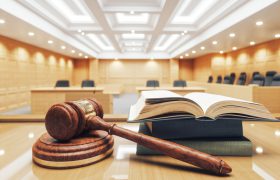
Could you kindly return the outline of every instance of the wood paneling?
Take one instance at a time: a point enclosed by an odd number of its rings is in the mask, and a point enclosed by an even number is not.
[[[232,72],[236,72],[237,76],[243,71],[248,73],[250,79],[251,74],[255,71],[258,71],[264,75],[268,71],[274,70],[280,72],[280,40],[273,40],[267,42],[245,48],[235,51],[230,52],[223,55],[217,54],[212,54],[201,57],[194,59],[194,66],[193,72],[194,76],[193,80],[197,81],[201,81],[205,82],[211,73],[214,77],[214,81],[218,75],[226,76]]]
[[[179,60],[179,78],[180,80],[184,80],[188,81],[193,80],[193,60]]]
[[[68,79],[72,82],[73,60],[65,56],[55,53],[24,43],[8,38],[0,36],[0,106],[0,111],[4,111],[13,108],[28,104],[30,103],[30,89],[35,87],[54,86],[56,80],[61,79]]]
[[[89,63],[90,65],[89,60],[78,60],[74,61],[74,66],[73,81],[73,85],[77,86],[81,86],[82,81],[85,80],[86,80],[90,78],[89,73],[89,66],[90,68]]]

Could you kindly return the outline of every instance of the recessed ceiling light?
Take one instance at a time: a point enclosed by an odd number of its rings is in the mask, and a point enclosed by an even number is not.
[[[180,34],[183,36],[186,34],[183,32]]]
[[[81,35],[85,35],[85,32],[81,32]]]
[[[219,43],[216,41],[212,41],[213,46],[214,45],[217,45]]]
[[[135,32],[135,30],[131,30],[131,33],[134,34]]]
[[[186,34],[189,32],[186,30],[182,31]]]
[[[225,52],[223,51],[219,51],[220,54],[223,54]]]
[[[134,11],[130,11],[130,14],[134,14],[135,12]]]
[[[205,47],[203,46],[200,47],[201,50],[205,50]]]
[[[154,57],[151,57],[150,60],[154,60]]]
[[[194,50],[191,52],[194,54],[197,52]]]
[[[65,46],[61,46],[61,49],[66,49],[66,47]]]
[[[34,136],[34,133],[30,132],[28,135],[29,140],[30,139],[34,138],[35,134]]]
[[[280,130],[275,130],[275,134],[274,132],[275,136],[280,137]]]
[[[259,26],[263,25],[263,21],[258,21],[257,20],[256,25]]]
[[[88,56],[84,56],[85,59],[88,59]]]
[[[75,50],[71,50],[71,53],[75,53]]]
[[[257,147],[256,148],[256,153],[261,154],[263,153],[263,148],[259,146]]]
[[[235,37],[235,33],[230,33],[229,36],[231,37]]]
[[[237,50],[237,47],[232,47],[232,50],[235,50],[233,51]]]
[[[250,45],[255,45],[255,43],[256,42],[252,41],[251,40]]]
[[[76,30],[80,33],[83,31],[80,29]]]
[[[184,55],[187,57],[190,55],[187,53]]]
[[[84,55],[81,53],[78,54],[80,57]]]
[[[4,149],[0,149],[0,156],[3,156],[5,154],[5,150]]]
[[[0,19],[0,24],[5,24],[5,20],[4,19]]]
[[[118,58],[114,58],[114,60],[118,60]]]
[[[36,34],[33,32],[28,32],[29,37],[30,36],[34,36]]]
[[[180,56],[180,59],[183,59],[183,56]]]
[[[280,38],[280,34],[278,33],[279,34],[275,34],[274,37],[276,38]]]
[[[52,40],[48,40],[48,44],[53,44],[53,41]]]

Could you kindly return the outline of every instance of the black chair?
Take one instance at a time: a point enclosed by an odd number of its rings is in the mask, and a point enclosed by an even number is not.
[[[239,77],[237,81],[237,85],[245,85],[246,84],[247,74],[245,72],[241,72]]]
[[[184,80],[175,80],[173,83],[173,87],[186,87],[187,85],[186,81]]]
[[[252,84],[253,80],[256,75],[261,74],[257,71],[256,71],[252,73],[252,76],[250,84]]]
[[[224,76],[223,84],[231,84],[232,81],[230,76],[229,75],[225,75],[227,76]]]
[[[273,80],[272,78],[271,86],[280,86],[280,74],[275,74],[277,75],[274,75]]]
[[[260,74],[256,74],[253,78],[252,82],[249,84],[255,84],[261,86],[263,86],[265,81],[265,77],[264,76]]]
[[[234,73],[232,73],[230,74],[231,80],[230,84],[234,84],[236,76],[236,74]]]
[[[217,78],[216,83],[220,83],[218,84],[222,83],[222,76],[220,74]]]
[[[266,73],[264,86],[270,86],[272,82],[272,80],[275,74],[277,74],[277,72],[275,71],[267,71]]]
[[[213,82],[213,76],[209,76],[208,79],[209,80],[206,82],[211,83]]]
[[[95,82],[92,80],[83,80],[81,86],[82,87],[95,87]]]
[[[146,83],[146,87],[159,87],[159,81],[155,80],[148,80]]]
[[[55,87],[69,87],[70,86],[70,82],[67,80],[58,80],[55,85]]]

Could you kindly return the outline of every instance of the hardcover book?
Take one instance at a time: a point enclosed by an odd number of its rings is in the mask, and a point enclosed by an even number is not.
[[[273,117],[271,113],[261,104],[224,96],[206,93],[198,93],[200,92],[189,93],[184,96],[165,90],[155,90],[151,91],[142,91],[140,97],[135,105],[131,106],[129,115],[128,122],[151,121],[167,120],[174,119],[201,119],[201,118],[210,120],[225,119],[248,120],[255,120],[276,121],[280,121]]]
[[[242,121],[231,120],[227,119],[221,119],[214,121],[205,120],[201,119],[202,120],[190,119],[186,120],[182,119],[176,120],[169,120],[163,121],[145,122],[152,136],[157,137],[163,139],[175,139],[196,138],[200,138],[223,137],[242,137],[243,135]]]
[[[212,155],[227,156],[252,156],[252,144],[249,139],[246,139],[248,138],[241,136],[243,137],[229,138],[209,138],[191,139],[171,140],[172,142],[186,146]],[[139,155],[162,155],[161,153],[156,151],[137,144],[137,149],[136,154]],[[151,135],[147,127],[144,123],[140,124],[139,132],[150,136]]]

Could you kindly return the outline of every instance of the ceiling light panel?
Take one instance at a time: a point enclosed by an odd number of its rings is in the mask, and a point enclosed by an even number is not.
[[[87,10],[87,8],[83,3],[82,1],[76,0],[48,0],[44,2],[46,2],[50,5],[59,13],[65,18],[69,20],[69,22],[74,23],[93,23],[96,22],[92,19]]]
[[[216,3],[218,3],[218,0],[206,0],[208,1],[202,0],[184,0],[186,1],[182,1],[181,6],[178,6],[178,10],[174,17],[171,21],[171,24],[194,24],[202,15],[206,14],[206,13],[209,9],[213,8]],[[191,10],[191,12],[190,13],[186,13],[186,10]],[[193,2],[193,1],[197,1],[198,2]]]
[[[117,23],[122,24],[147,24],[149,20],[150,16],[148,13],[144,13],[134,14],[133,15],[125,13],[116,13],[116,17]]]
[[[135,40],[140,39],[145,39],[145,34],[139,33],[124,33],[120,36],[124,39],[137,39]]]
[[[104,51],[112,51],[116,50],[114,48],[107,37],[103,34],[99,35],[93,34],[87,34],[87,37],[95,44],[101,49]]]
[[[168,35],[170,36],[164,35],[163,35],[160,37],[158,42],[154,48],[155,51],[163,51],[167,50],[167,48],[171,46],[180,36],[181,35],[175,34],[171,35]]]

